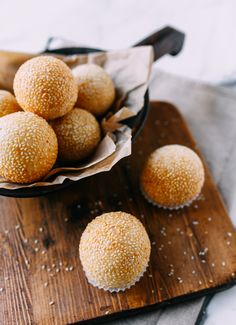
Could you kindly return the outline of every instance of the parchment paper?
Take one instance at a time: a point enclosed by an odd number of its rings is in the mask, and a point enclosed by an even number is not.
[[[115,85],[116,91],[116,100],[111,109],[103,120],[101,124],[102,129],[105,134],[96,151],[85,163],[69,166],[57,166],[41,181],[30,184],[17,184],[8,182],[4,179],[0,177],[0,188],[11,189],[16,189],[25,187],[44,186],[62,184],[65,179],[70,179],[75,181],[101,172],[108,171],[122,158],[131,154],[131,129],[127,126],[122,125],[122,120],[135,115],[140,111],[144,103],[144,95],[148,87],[149,78],[153,59],[152,47],[148,46],[143,46],[123,50],[107,52],[99,52],[86,55],[58,56],[72,69],[72,73],[76,76],[76,67],[81,64],[88,63],[95,63],[103,67],[111,77]],[[34,55],[8,52],[0,52],[0,89],[6,89],[12,91],[12,87],[14,76],[19,66]]]

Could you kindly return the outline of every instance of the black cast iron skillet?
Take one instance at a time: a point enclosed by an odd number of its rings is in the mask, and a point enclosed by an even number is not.
[[[181,32],[171,27],[166,27],[146,38],[142,41],[133,46],[137,46],[152,45],[154,52],[154,61],[167,54],[174,56],[178,54],[181,50],[183,46],[185,35]],[[0,188],[0,195],[11,197],[17,197],[22,198],[29,197],[33,197],[45,195],[49,193],[66,187],[73,183],[73,180],[66,179],[63,184],[49,186],[26,188],[19,189],[13,190],[9,190]],[[144,101],[144,105],[140,112],[135,116],[128,119],[122,122],[132,128],[132,139],[135,139],[142,128],[146,119],[148,113],[149,107],[149,96],[147,91],[145,95]],[[47,44],[47,46],[44,52],[45,53],[68,55],[79,54],[86,54],[94,52],[104,52],[104,50],[94,48],[78,47],[73,47],[54,49],[52,50],[48,49],[52,40],[54,40],[50,38]]]

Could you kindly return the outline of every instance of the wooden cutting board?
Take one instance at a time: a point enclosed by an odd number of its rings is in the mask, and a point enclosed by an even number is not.
[[[0,289],[0,322],[5,325],[10,324],[64,324],[122,316],[182,301],[224,289],[235,283],[236,261],[236,241],[234,230],[221,198],[206,166],[206,180],[201,198],[190,207],[176,212],[171,212],[156,208],[147,203],[140,193],[138,179],[141,167],[148,154],[161,145],[176,143],[185,145],[198,151],[191,135],[183,119],[175,107],[166,103],[154,102],[144,129],[134,146],[132,156],[124,160],[108,172],[81,181],[68,189],[40,198],[24,199],[0,198]],[[152,243],[152,252],[149,270],[138,284],[123,293],[108,293],[93,287],[87,283],[79,261],[78,248],[81,234],[88,222],[101,213],[116,210],[122,210],[133,214],[140,218],[147,230]]]

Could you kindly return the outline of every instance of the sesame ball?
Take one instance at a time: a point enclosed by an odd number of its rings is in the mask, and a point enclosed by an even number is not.
[[[78,161],[84,159],[94,152],[100,140],[100,128],[99,124],[96,119],[92,114],[85,110],[77,108],[75,108],[64,116],[52,121],[51,124],[57,136],[58,142],[59,155],[59,159],[64,162],[73,162]]]
[[[0,117],[13,113],[19,111],[21,111],[21,109],[14,96],[9,92],[4,90],[0,90]]]
[[[7,179],[9,181],[17,183],[30,183],[39,180],[48,173],[56,161],[58,148],[56,135],[50,125],[42,118],[30,112],[17,112],[0,118],[0,175]]]
[[[133,216],[127,213],[121,212],[110,212],[97,217],[91,222],[87,226],[81,237],[79,248],[80,259],[87,278],[90,283],[95,286],[112,292],[116,291],[124,290],[135,284],[141,277],[145,271],[149,262],[151,246],[147,233],[141,222]]]
[[[77,106],[87,110],[96,116],[101,115],[107,111],[111,106],[114,100],[115,96],[115,90],[114,85],[111,79],[104,69],[97,65],[93,64],[83,64],[73,69],[73,73],[75,77],[78,87],[78,91]]]
[[[189,205],[200,194],[204,181],[204,170],[203,165],[198,155],[193,150],[181,145],[167,145],[156,150],[150,155],[145,164],[141,174],[141,188],[144,195],[147,199],[149,201],[155,205],[166,208],[175,209]]]
[[[16,98],[23,110],[32,112],[48,120],[54,119],[62,116],[69,112],[73,108],[77,98],[77,86],[71,71],[64,62],[56,58],[49,56],[40,56],[27,61],[22,65],[21,65],[15,76],[13,85]]]

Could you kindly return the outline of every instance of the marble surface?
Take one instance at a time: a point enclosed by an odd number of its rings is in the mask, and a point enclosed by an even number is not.
[[[155,64],[155,68],[157,67],[174,74],[213,84],[234,85],[236,78],[236,63],[235,59],[236,45],[235,36],[236,22],[235,18],[236,6],[236,0],[171,0],[84,0],[42,0],[38,1],[26,0],[0,0],[0,49],[35,52],[42,51],[49,36],[58,36],[66,40],[70,43],[80,44],[109,49],[114,49],[128,47],[152,32],[166,25],[172,25],[187,33],[186,43],[182,54],[174,58],[166,56]],[[205,325],[235,324],[236,314],[235,300],[236,296],[236,287],[224,293],[216,295],[208,308],[208,315]],[[151,96],[155,99],[155,91]]]

